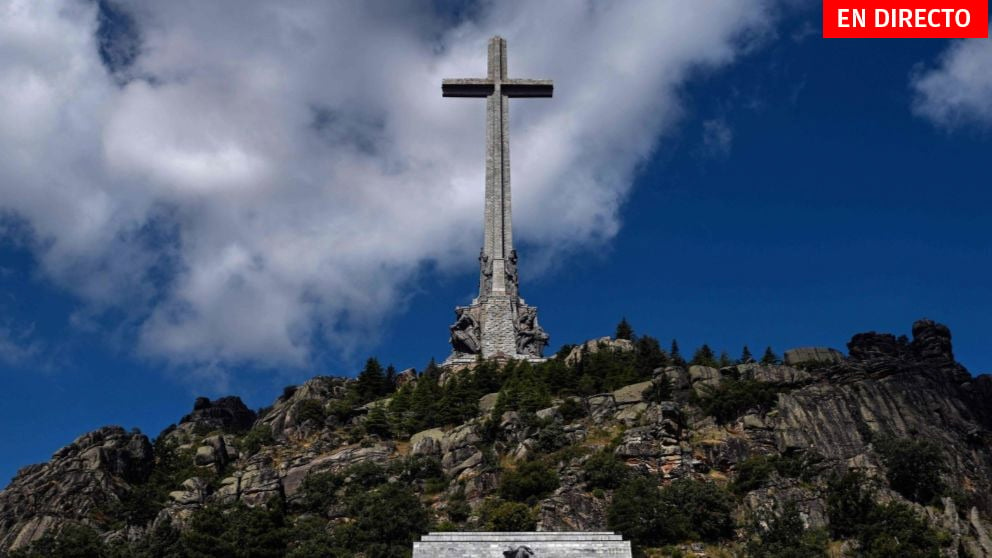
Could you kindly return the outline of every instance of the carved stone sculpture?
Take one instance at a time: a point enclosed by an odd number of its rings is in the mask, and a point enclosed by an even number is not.
[[[456,307],[456,322],[450,326],[451,335],[450,341],[455,351],[468,354],[478,354],[481,348],[480,341],[480,330],[478,322],[473,313],[471,307]]]
[[[535,556],[535,554],[532,549],[527,546],[518,546],[505,551],[504,550],[503,554],[505,558],[529,558]]]
[[[484,251],[480,251],[479,259],[480,265],[480,293],[487,293],[491,291],[492,285],[493,266],[490,256],[484,253]]]
[[[540,356],[549,339],[549,335],[541,328],[537,321],[536,309],[531,307],[519,307],[515,325],[517,344],[517,353],[535,356]]]
[[[519,281],[517,263],[518,262],[516,250],[511,250],[505,264],[505,268],[507,291],[511,296],[515,296],[518,292]]]

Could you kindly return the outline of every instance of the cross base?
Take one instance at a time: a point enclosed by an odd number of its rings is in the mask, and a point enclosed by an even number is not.
[[[537,307],[527,306],[522,298],[503,294],[492,294],[484,298],[476,298],[470,306],[455,309],[460,318],[452,328],[453,353],[443,362],[445,366],[475,363],[478,358],[504,360],[526,360],[533,363],[544,362],[542,352],[549,339],[537,321]]]

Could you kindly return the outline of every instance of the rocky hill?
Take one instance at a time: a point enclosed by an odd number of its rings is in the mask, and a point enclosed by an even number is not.
[[[847,355],[825,348],[789,350],[781,362],[769,351],[759,363],[747,356],[734,363],[701,349],[689,363],[651,338],[617,328],[623,339],[605,338],[566,348],[544,364],[486,362],[454,371],[429,365],[421,372],[384,370],[372,358],[357,379],[319,377],[285,390],[270,407],[252,412],[236,397],[196,400],[192,412],[151,440],[144,434],[112,426],[82,435],[43,464],[24,467],[0,496],[0,554],[18,556],[403,556],[413,538],[428,529],[559,530],[617,530],[634,541],[638,552],[660,556],[992,556],[992,377],[971,375],[953,359],[950,331],[942,325],[924,319],[913,324],[912,338],[872,332],[853,336]]]

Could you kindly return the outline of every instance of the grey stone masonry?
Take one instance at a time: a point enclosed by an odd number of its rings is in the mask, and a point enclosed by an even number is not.
[[[513,248],[512,233],[509,140],[509,97],[552,97],[553,85],[551,80],[509,79],[507,68],[506,40],[493,36],[488,46],[488,70],[486,78],[446,79],[442,81],[442,94],[446,97],[486,97],[486,173],[483,246],[479,256],[480,268],[479,295],[470,306],[456,309],[456,322],[451,327],[453,353],[445,363],[472,362],[479,355],[485,358],[498,357],[539,360],[549,337],[538,324],[536,308],[527,306],[519,296],[519,283],[516,252]]]
[[[608,532],[445,532],[425,534],[419,542],[414,542],[413,558],[516,558],[525,556],[544,558],[604,557],[631,558],[630,541],[624,541],[620,535]]]

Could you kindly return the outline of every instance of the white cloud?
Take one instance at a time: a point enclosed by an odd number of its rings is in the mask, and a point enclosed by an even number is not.
[[[306,364],[316,341],[344,352],[367,340],[384,317],[402,303],[408,284],[426,261],[448,270],[471,268],[479,245],[483,181],[483,101],[440,98],[440,78],[485,75],[485,41],[496,32],[508,38],[511,76],[556,79],[555,99],[514,101],[512,150],[517,237],[546,256],[589,249],[614,237],[620,225],[619,211],[639,164],[650,156],[660,135],[671,130],[680,113],[679,87],[695,70],[729,64],[770,19],[766,2],[733,0],[701,2],[502,2],[489,5],[478,19],[453,26],[410,5],[343,2],[182,1],[125,3],[141,32],[142,48],[124,85],[102,65],[98,54],[96,2],[0,0],[0,205],[29,221],[40,241],[35,245],[45,273],[96,309],[123,309],[137,329],[141,352],[200,370],[222,370],[225,363]]]
[[[992,126],[992,39],[965,39],[954,42],[941,56],[936,67],[917,72],[912,79],[912,87],[915,91],[914,112],[945,128],[953,128],[965,125]]]

